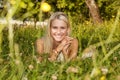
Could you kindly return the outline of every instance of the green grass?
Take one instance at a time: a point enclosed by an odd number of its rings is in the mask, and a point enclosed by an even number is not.
[[[79,47],[78,54],[77,58],[73,61],[67,62],[52,62],[52,63],[47,60],[47,55],[44,55],[45,59],[43,62],[39,63],[37,60],[37,54],[35,50],[35,43],[36,39],[37,39],[44,35],[44,28],[36,28],[31,26],[21,27],[17,27],[10,24],[9,20],[11,20],[13,16],[19,5],[12,5],[14,6],[9,9],[13,12],[10,14],[7,14],[6,18],[9,24],[5,25],[0,24],[0,80],[110,80],[117,79],[117,77],[120,77],[120,67],[119,69],[120,63],[120,25],[119,21],[120,15],[119,9],[117,14],[116,19],[112,19],[108,21],[104,21],[103,24],[95,25],[94,26],[91,22],[87,21],[85,23],[81,23],[75,24],[72,22],[72,28],[71,26],[72,31],[71,36],[77,38],[79,42]],[[85,55],[84,50],[88,49],[88,52],[85,53],[89,53],[89,50],[93,49],[93,56],[89,58],[83,59],[81,58],[84,53]],[[8,13],[9,13],[9,10],[8,9]],[[7,27],[4,26],[9,26]]]
[[[78,56],[76,60],[75,61],[65,62],[56,62],[50,63],[47,59],[42,62],[43,63],[39,63],[36,58],[37,54],[35,51],[35,43],[36,39],[41,37],[44,33],[44,29],[42,28],[26,27],[28,28],[20,27],[22,28],[14,27],[13,32],[14,36],[13,37],[13,57],[10,56],[10,52],[8,34],[8,28],[4,28],[1,33],[2,33],[1,38],[1,44],[0,63],[0,79],[3,80],[20,80],[18,79],[24,80],[28,79],[29,80],[55,80],[51,78],[56,78],[59,80],[105,80],[105,79],[100,79],[106,77],[106,79],[107,80],[111,80],[115,79],[119,76],[120,72],[120,67],[119,69],[120,63],[120,56],[119,58],[120,52],[120,28],[119,23],[114,22],[114,20],[110,20],[103,23],[102,25],[96,26],[89,22],[90,23],[79,24],[77,25],[73,24],[72,27],[72,33],[71,35],[79,40],[79,47]],[[82,60],[81,58],[83,50],[90,46],[90,45],[94,45],[96,48],[96,52],[93,57]],[[105,74],[104,71],[102,73],[102,69],[108,70]],[[113,28],[115,28],[113,33]]]

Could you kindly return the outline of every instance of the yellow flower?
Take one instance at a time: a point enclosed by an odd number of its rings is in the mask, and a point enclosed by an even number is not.
[[[106,78],[107,77],[103,76],[99,79],[102,80],[106,80]]]
[[[27,6],[22,0],[20,3],[20,7],[22,8],[26,8]]]
[[[16,4],[16,0],[10,0],[10,2],[12,5]]]
[[[44,2],[41,4],[41,10],[44,12],[49,12],[51,9],[51,7],[48,3]]]

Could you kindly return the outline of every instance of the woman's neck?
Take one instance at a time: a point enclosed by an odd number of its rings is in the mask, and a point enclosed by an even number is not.
[[[53,41],[53,48],[55,48],[62,42]]]

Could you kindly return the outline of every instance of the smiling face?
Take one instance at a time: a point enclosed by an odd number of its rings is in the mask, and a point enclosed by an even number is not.
[[[66,35],[67,37],[68,31],[67,24],[62,20],[58,19],[56,19],[52,21],[51,26],[51,30],[50,28],[51,32],[50,30],[51,34],[51,35],[54,41],[59,42],[61,42],[65,37]]]

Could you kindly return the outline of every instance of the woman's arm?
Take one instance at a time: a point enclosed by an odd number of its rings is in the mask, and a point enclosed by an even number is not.
[[[72,60],[70,59],[75,59],[77,57],[78,49],[78,40],[76,39],[75,38],[71,44],[70,49],[69,59]]]
[[[78,51],[78,40],[74,38],[70,37],[66,37],[66,41],[65,44],[62,49],[62,53],[63,53],[65,60],[68,60],[66,61],[76,58]]]
[[[76,58],[78,50],[78,40],[76,39],[70,38],[72,37],[68,37],[61,42],[61,43],[56,49],[52,50],[51,54],[50,52],[50,57],[47,59],[50,61],[55,61],[57,58],[60,52],[62,51],[62,52],[64,56],[65,60],[71,60]]]
[[[36,50],[39,56],[38,55],[38,60],[41,61],[43,60],[42,54],[44,53],[44,40],[42,39],[38,39],[36,42]],[[57,55],[60,53],[56,52],[58,51],[54,49],[53,51],[52,49],[52,53],[51,51],[48,59],[50,61],[55,61],[57,57]]]
[[[51,61],[51,62],[56,60],[59,53],[55,48],[54,50],[51,51],[53,52],[51,52],[49,57],[48,60]]]
[[[41,59],[43,59],[41,55],[44,53],[44,47],[43,40],[42,39],[38,39],[36,42],[36,51],[38,54],[38,60],[41,61],[43,60]]]
[[[60,53],[60,52],[64,52],[63,53],[66,61],[68,55],[66,54],[67,52],[66,51],[69,46],[71,43],[73,39],[74,38],[70,37],[66,36],[64,40],[63,38],[63,40],[55,49],[54,48],[50,54],[50,56],[49,60],[54,61],[55,61]]]

